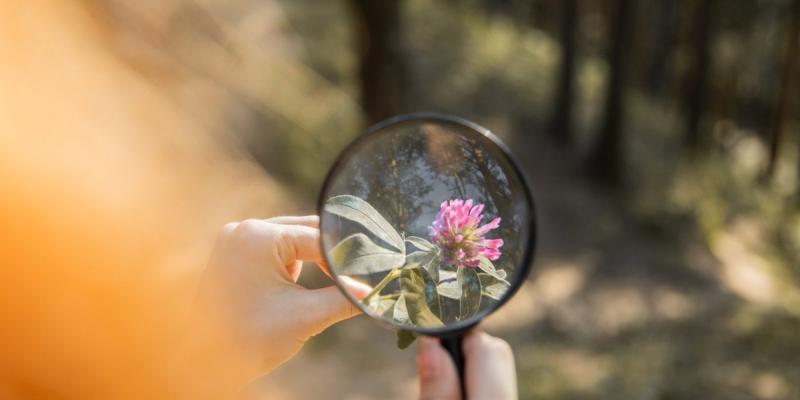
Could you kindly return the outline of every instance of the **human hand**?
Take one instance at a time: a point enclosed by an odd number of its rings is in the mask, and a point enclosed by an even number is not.
[[[201,295],[209,295],[225,306],[224,312],[243,350],[258,357],[257,371],[252,371],[251,379],[268,372],[292,357],[308,339],[335,323],[361,313],[334,286],[318,289],[307,289],[296,283],[302,268],[302,261],[314,261],[326,272],[319,243],[318,216],[278,217],[265,220],[247,220],[240,223],[229,223],[224,226],[213,251]],[[340,278],[340,282],[357,298],[362,298],[371,291],[370,287],[346,278]]]
[[[465,362],[465,385],[467,393],[466,398],[470,400],[504,400],[517,399],[517,385],[513,354],[507,342],[474,329],[463,338],[463,351]],[[451,357],[440,344],[439,339],[430,337],[422,337],[418,346],[417,365],[420,384],[420,400],[458,400],[462,399],[458,373]]]

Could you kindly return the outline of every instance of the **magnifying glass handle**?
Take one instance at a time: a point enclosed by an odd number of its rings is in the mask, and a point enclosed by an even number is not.
[[[461,389],[462,399],[466,399],[466,392],[464,376],[465,363],[462,344],[463,340],[463,335],[459,334],[458,335],[447,337],[441,339],[441,344],[451,356],[457,369]]]

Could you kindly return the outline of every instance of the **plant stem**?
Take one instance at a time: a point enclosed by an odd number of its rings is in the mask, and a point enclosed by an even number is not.
[[[400,276],[400,272],[399,268],[394,268],[379,282],[367,296],[363,298],[362,302],[368,305],[371,298],[380,293],[381,290],[386,286],[393,280]]]

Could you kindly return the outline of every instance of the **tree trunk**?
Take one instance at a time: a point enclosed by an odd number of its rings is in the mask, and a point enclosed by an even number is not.
[[[576,47],[575,39],[577,27],[577,0],[563,0],[562,5],[561,32],[561,40],[562,56],[558,89],[551,129],[556,141],[562,144],[569,144],[572,140],[572,131],[571,127],[573,98],[575,57]]]
[[[676,22],[676,7],[675,0],[659,0],[656,25],[655,40],[655,44],[650,65],[648,69],[648,88],[651,94],[656,95],[664,94],[664,90],[670,86],[668,83],[670,81],[672,68],[671,58],[674,45]]]
[[[766,178],[772,178],[774,174],[778,157],[784,129],[788,115],[788,111],[790,106],[790,92],[792,92],[793,78],[793,72],[796,71],[796,65],[798,45],[798,35],[800,35],[800,0],[795,0],[792,9],[792,13],[790,25],[788,31],[787,41],[784,53],[780,85],[780,90],[771,126],[769,138],[769,155],[766,173]]]
[[[610,70],[610,75],[603,123],[596,146],[589,160],[590,172],[602,181],[614,185],[619,184],[622,178],[621,169],[623,153],[622,148],[623,141],[622,132],[623,114],[625,110],[624,103],[624,83],[630,25],[631,0],[617,0],[614,19],[612,25],[614,29],[611,37]]]
[[[405,90],[408,86],[408,75],[402,49],[402,31],[400,11],[401,0],[351,0],[360,28],[357,36],[361,39],[360,53],[361,57],[359,69],[361,101],[368,123],[374,123],[395,114],[405,111],[407,107]]]
[[[694,33],[694,65],[691,80],[691,87],[688,100],[686,145],[696,152],[701,141],[701,123],[706,104],[708,85],[708,73],[710,65],[710,43],[712,28],[712,0],[699,0],[695,14],[693,27]]]

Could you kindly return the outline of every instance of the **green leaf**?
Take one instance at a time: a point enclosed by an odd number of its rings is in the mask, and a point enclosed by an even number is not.
[[[461,296],[461,289],[459,284],[457,280],[453,279],[439,283],[437,286],[437,290],[439,295],[456,300],[460,300]]]
[[[404,254],[405,250],[404,241],[400,234],[394,229],[384,217],[367,202],[357,197],[350,195],[341,195],[332,197],[326,202],[325,211],[360,224],[371,233],[397,250]]]
[[[440,282],[437,286],[437,290],[440,295],[449,298],[456,300],[460,300],[461,294],[461,288],[457,280],[457,276],[456,272],[443,269],[439,269],[438,273]]]
[[[334,264],[330,267],[336,268],[337,274],[346,275],[369,274],[389,270],[393,268],[401,266],[405,260],[404,255],[377,245],[370,240],[367,236],[362,233],[358,233],[347,237],[337,244],[329,253],[330,261]]]
[[[430,276],[433,281],[436,282],[439,280],[439,262],[438,257],[437,257],[425,267],[425,270]]]
[[[368,308],[373,313],[387,319],[392,319],[393,316],[394,305],[399,297],[395,295],[388,295],[386,296],[382,296],[374,297],[369,301]]]
[[[402,350],[406,348],[412,344],[417,338],[417,334],[411,331],[403,330],[398,330],[396,334],[397,336],[397,347]]]
[[[457,279],[456,272],[457,271],[452,271],[444,269],[440,269],[439,274],[439,281],[441,282],[450,281],[450,280],[454,281]]]
[[[397,301],[397,296],[393,296],[382,296],[373,298],[370,302],[370,308],[375,314],[380,316],[386,319],[393,319],[394,306]]]
[[[432,312],[441,319],[442,313],[442,309],[440,297],[438,293],[437,287],[437,283],[425,269],[421,269],[420,271],[423,277],[426,303]]]
[[[424,268],[439,256],[436,251],[416,251],[406,255],[405,263],[408,268],[422,267]]]
[[[429,251],[417,251],[407,255],[406,258],[406,268],[423,268],[430,274],[434,281],[438,281],[439,276],[438,271],[438,258],[439,254],[437,249],[433,249]]]
[[[477,313],[480,308],[481,296],[481,283],[475,268],[471,267],[460,267],[457,272],[457,280],[461,288],[459,320],[465,320]]]
[[[496,300],[500,300],[507,291],[510,286],[504,283],[497,283],[482,288],[482,295],[486,296]]]
[[[420,237],[414,236],[408,236],[405,240],[410,243],[415,247],[423,251],[427,251],[434,250],[435,246],[427,240]]]
[[[406,301],[404,295],[401,295],[394,304],[393,309],[393,319],[395,323],[402,324],[407,324],[409,321],[409,314],[408,314]]]
[[[504,280],[499,280],[494,276],[483,273],[478,273],[479,278],[481,285],[481,290],[483,295],[499,301],[509,288],[510,284]]]
[[[489,259],[482,255],[478,255],[477,257],[479,261],[478,267],[484,272],[500,280],[505,282],[506,275],[504,270],[502,274],[497,270],[493,264]]]
[[[405,304],[408,314],[408,319],[415,325],[426,327],[434,327],[443,326],[442,321],[433,313],[428,304],[426,297],[426,288],[425,281],[422,270],[418,269],[402,269],[400,280],[400,285]]]
[[[373,300],[375,296],[379,296],[381,291],[389,284],[400,276],[400,268],[394,268],[387,273],[386,273],[382,279],[373,287],[371,292],[364,297],[361,301],[364,304],[369,305]],[[399,294],[390,294],[389,296],[399,296]]]

